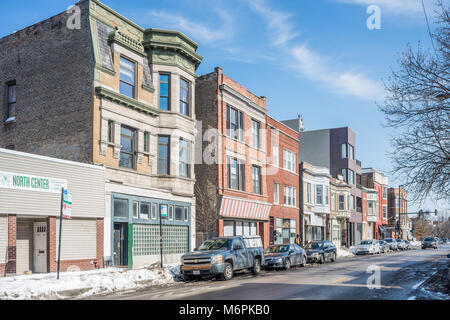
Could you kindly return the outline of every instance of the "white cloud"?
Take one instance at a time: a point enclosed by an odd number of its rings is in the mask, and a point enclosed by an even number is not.
[[[295,24],[290,21],[292,17],[291,15],[283,12],[272,9],[265,0],[248,0],[248,3],[251,9],[259,14],[267,21],[269,29],[271,30],[272,44],[276,45],[280,45],[284,44],[293,39],[297,37],[299,34],[295,29]]]
[[[310,50],[305,44],[301,45],[295,45],[288,42],[299,35],[297,27],[292,21],[292,16],[284,12],[271,8],[269,3],[264,0],[247,0],[252,10],[262,16],[266,23],[269,30],[274,30],[272,36],[272,45],[276,46],[280,44],[286,44],[280,48],[290,59],[285,60],[288,62],[287,68],[293,68],[308,79],[321,84],[327,89],[337,94],[348,95],[354,96],[366,100],[376,100],[383,97],[383,92],[382,85],[378,82],[370,79],[361,73],[347,71],[341,72],[336,70],[329,58],[326,58]]]
[[[391,14],[402,15],[410,15],[423,14],[423,9],[422,4],[420,0],[333,0],[336,2],[352,4],[367,6],[374,5],[379,5],[382,10],[387,12]]]
[[[234,36],[233,20],[230,14],[224,10],[215,10],[218,16],[217,27],[212,27],[205,24],[194,21],[177,14],[154,10],[149,12],[149,14],[152,18],[157,19],[158,23],[153,23],[153,25],[158,24],[164,26],[168,26],[172,29],[179,30],[198,41],[202,41],[208,43],[230,39]]]
[[[340,72],[333,69],[329,58],[325,58],[314,52],[309,49],[306,44],[293,47],[291,53],[293,58],[292,67],[306,77],[311,80],[322,84],[337,94],[351,95],[366,100],[375,100],[383,98],[383,91],[381,83],[371,80],[361,73],[356,73],[348,71]]]

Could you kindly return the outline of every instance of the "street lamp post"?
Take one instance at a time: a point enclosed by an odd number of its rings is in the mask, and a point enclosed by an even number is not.
[[[399,185],[399,211],[398,222],[396,227],[397,239],[399,239],[400,235],[401,219],[401,215],[402,197],[402,191],[403,185]],[[398,230],[397,228],[398,225]]]

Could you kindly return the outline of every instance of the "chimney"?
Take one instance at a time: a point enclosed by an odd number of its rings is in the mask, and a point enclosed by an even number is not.
[[[299,121],[299,125],[298,128],[299,132],[304,132],[305,130],[303,119],[303,115],[299,114],[298,117]]]

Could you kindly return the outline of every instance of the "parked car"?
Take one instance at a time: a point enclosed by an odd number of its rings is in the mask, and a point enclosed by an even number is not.
[[[193,252],[183,255],[181,259],[181,270],[184,277],[188,280],[200,276],[220,276],[225,280],[229,280],[233,278],[234,272],[244,270],[249,270],[255,275],[259,275],[264,258],[264,250],[260,236],[237,236],[233,237],[219,237],[208,240],[202,243],[200,247]]]
[[[443,244],[446,244],[450,241],[446,238],[443,238],[442,241]]]
[[[359,243],[356,249],[356,253],[357,255],[374,254],[379,254],[380,252],[380,246],[377,240],[371,239],[369,240],[364,240]]]
[[[336,261],[337,255],[337,251],[335,245],[330,241],[323,240],[319,241],[313,241],[308,243],[304,248],[306,252],[307,256],[307,262],[317,262],[322,264],[328,261],[332,262]]]
[[[403,241],[405,245],[405,250],[410,250],[411,248],[410,242],[407,240],[403,240]]]
[[[299,265],[303,267],[306,265],[307,259],[306,251],[296,244],[281,244],[279,245],[274,245],[267,247],[264,253],[265,261],[263,264],[263,268],[282,268],[286,270]]]
[[[398,250],[405,250],[406,246],[402,239],[396,239],[396,241],[398,245]]]
[[[387,244],[387,242],[383,240],[379,240],[380,250],[382,253],[386,253],[390,251],[390,246],[388,242]]]
[[[438,240],[434,237],[426,237],[422,242],[422,249],[431,248],[437,249],[438,247]]]
[[[396,239],[391,238],[387,238],[383,240],[388,244],[391,251],[397,251],[398,249],[398,245],[396,241]]]

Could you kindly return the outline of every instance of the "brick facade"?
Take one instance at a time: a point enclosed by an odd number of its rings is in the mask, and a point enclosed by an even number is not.
[[[82,1],[77,4],[81,10],[81,30],[66,28],[69,15],[65,12],[31,26],[0,39],[0,63],[2,72],[0,74],[0,101],[7,101],[7,82],[15,81],[17,88],[16,121],[8,124],[4,123],[8,117],[5,106],[0,108],[0,148],[8,147],[20,151],[64,159],[90,163],[92,159],[92,144],[93,58],[93,52],[88,19],[88,1]]]
[[[15,215],[8,215],[8,261],[6,265],[6,275],[11,274],[15,274],[16,272],[16,250],[17,228],[17,216]]]
[[[267,155],[268,159],[267,168],[267,178],[268,200],[272,205],[270,216],[274,221],[274,231],[277,232],[276,219],[287,219],[296,221],[296,234],[300,233],[300,206],[299,194],[300,190],[299,185],[299,177],[297,160],[295,164],[296,172],[294,173],[283,168],[283,150],[288,150],[296,154],[296,159],[299,159],[299,142],[297,138],[297,132],[291,129],[269,116],[266,116],[267,138]],[[295,207],[287,206],[284,202],[284,186],[292,187],[296,189],[296,203]],[[275,242],[271,242],[270,228],[264,234],[264,243],[265,247]],[[274,165],[273,145],[278,145],[278,166]],[[274,193],[274,187],[276,182],[279,186],[279,203],[275,204]]]
[[[211,218],[216,222],[207,226],[203,222],[201,203],[197,201],[197,232],[213,232],[223,236],[223,221],[219,216],[219,210],[222,197],[231,197],[235,199],[241,199],[258,201],[268,203],[268,187],[266,179],[267,145],[265,130],[266,98],[257,96],[232,79],[223,74],[222,69],[218,67],[211,73],[198,77],[196,85],[197,120],[202,124],[203,135],[209,129],[215,130],[218,145],[215,164],[206,164],[202,158],[201,164],[196,164],[195,169],[197,184],[196,197],[207,196],[213,210],[217,210]],[[236,190],[228,188],[227,169],[227,152],[238,155],[245,159],[245,165],[244,190]],[[227,105],[243,112],[244,124],[244,141],[238,141],[227,136]],[[251,147],[251,131],[252,119],[259,121],[261,126],[260,148]],[[253,165],[261,166],[261,194],[253,193],[252,170]],[[257,233],[263,236],[266,228],[262,221],[257,223]],[[202,151],[206,150],[210,142],[204,141]]]

